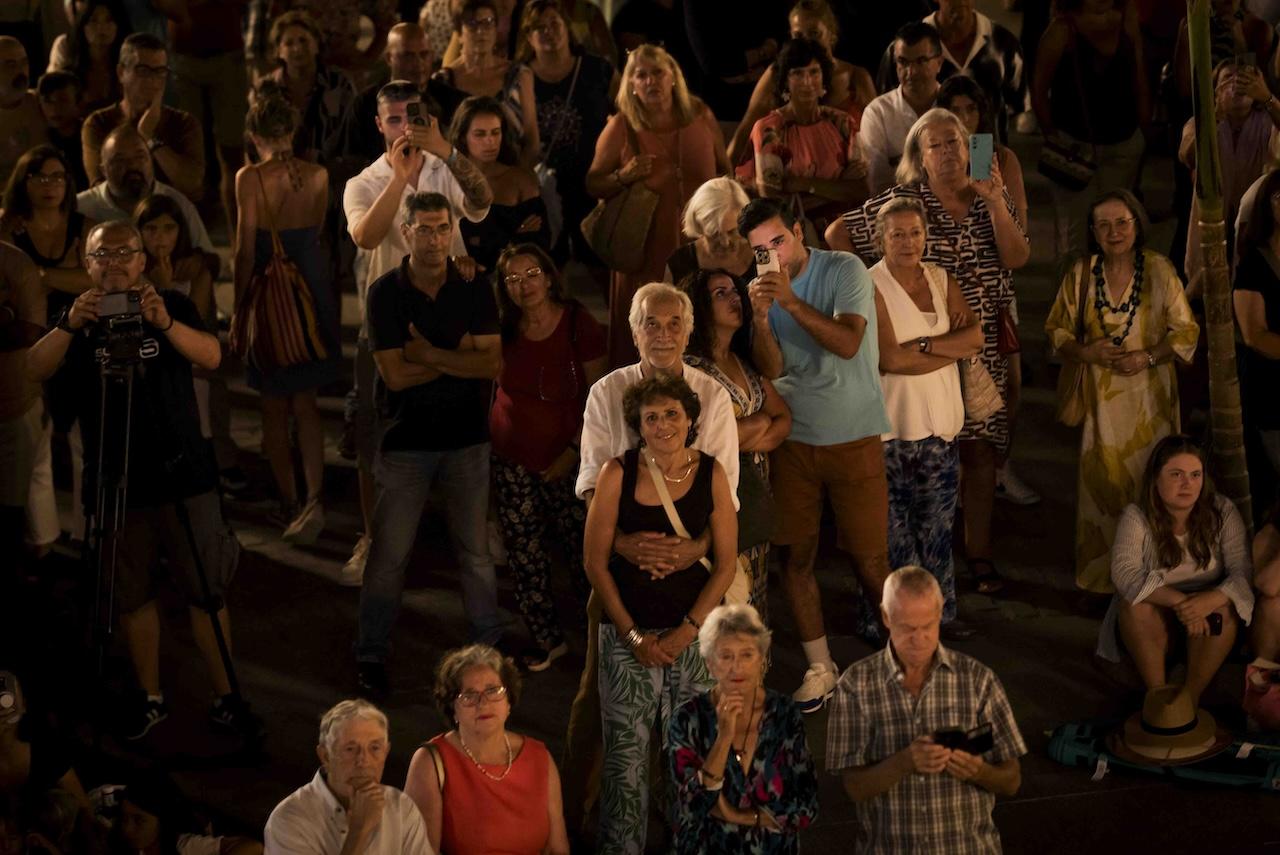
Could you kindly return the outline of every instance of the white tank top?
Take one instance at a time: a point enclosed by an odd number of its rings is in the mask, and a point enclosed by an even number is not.
[[[913,375],[885,373],[881,377],[884,400],[892,431],[881,436],[883,440],[897,439],[915,441],[931,437],[952,441],[964,426],[964,412],[957,364],[952,363],[927,374]],[[925,313],[918,307],[881,260],[870,269],[872,279],[885,304],[898,344],[926,337],[940,336],[950,331],[950,319],[947,309],[947,273],[936,265],[928,263],[922,265],[932,298],[933,312]]]

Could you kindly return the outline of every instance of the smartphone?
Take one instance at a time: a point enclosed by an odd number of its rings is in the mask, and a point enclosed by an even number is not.
[[[411,101],[406,104],[406,113],[409,123],[419,126],[424,126],[428,125],[428,118],[429,114],[424,110],[420,101]]]
[[[1211,612],[1206,618],[1208,625],[1209,635],[1213,636],[1217,636],[1221,635],[1223,628],[1223,618],[1221,614],[1217,612]]]
[[[780,272],[780,264],[776,250],[772,248],[754,249],[757,272],[757,276],[769,272]]]
[[[991,176],[994,147],[993,135],[986,133],[975,133],[969,137],[970,175],[974,180],[982,181],[989,180]]]
[[[963,749],[966,742],[966,732],[958,728],[951,729],[939,730],[932,734],[932,739],[934,743],[943,747],[953,750],[958,748]]]
[[[994,746],[993,727],[989,724],[984,724],[967,731],[959,728],[950,728],[937,731],[931,735],[934,743],[952,750],[958,749],[975,756],[990,752]]]

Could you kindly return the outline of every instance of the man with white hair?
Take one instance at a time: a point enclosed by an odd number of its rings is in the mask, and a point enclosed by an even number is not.
[[[409,853],[413,855],[433,855],[424,822],[416,804],[401,790],[380,783],[390,748],[387,717],[369,702],[357,699],[342,701],[322,715],[317,753],[322,766],[309,783],[290,794],[272,811],[265,828],[264,852],[270,855],[301,852],[310,855],[376,855],[380,853]]]
[[[855,852],[939,851],[1001,852],[1000,839],[991,816],[996,794],[1013,795],[1021,785],[1019,757],[1027,752],[1001,682],[990,669],[970,657],[944,648],[939,642],[943,597],[935,577],[922,567],[908,566],[895,570],[884,583],[881,610],[891,640],[885,649],[852,665],[838,683],[829,720],[826,768],[841,775],[844,788],[855,804],[858,821]]]
[[[726,471],[736,506],[739,465],[737,426],[730,398],[722,385],[707,374],[682,362],[693,324],[693,309],[688,295],[668,284],[656,282],[639,287],[633,296],[628,319],[640,358],[635,364],[616,369],[596,382],[589,391],[581,434],[580,465],[576,486],[577,495],[590,503],[601,468],[609,460],[638,445],[639,438],[625,422],[622,401],[625,390],[647,376],[662,375],[681,376],[700,399],[702,410],[693,447],[715,458]],[[589,811],[598,778],[602,747],[598,676],[597,639],[601,607],[593,593],[588,605],[587,653],[579,690],[571,709],[565,754],[561,765],[566,821],[571,834],[580,833],[582,820]],[[615,536],[614,551],[659,579],[676,572],[701,572],[698,561],[710,547],[710,529],[694,540],[656,532],[639,532]]]

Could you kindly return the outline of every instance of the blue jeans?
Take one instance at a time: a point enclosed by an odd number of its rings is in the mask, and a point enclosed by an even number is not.
[[[359,602],[359,634],[356,651],[358,661],[383,662],[387,657],[391,632],[400,604],[406,570],[422,513],[437,475],[444,490],[450,540],[460,566],[463,602],[474,640],[492,644],[500,638],[504,624],[497,606],[496,577],[488,546],[487,522],[490,479],[490,446],[488,442],[450,451],[395,451],[378,454],[373,468],[376,484],[372,539]]]

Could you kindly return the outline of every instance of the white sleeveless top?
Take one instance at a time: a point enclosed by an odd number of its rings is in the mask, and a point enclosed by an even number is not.
[[[885,407],[893,431],[880,437],[885,441],[894,439],[915,441],[935,436],[951,442],[964,426],[964,411],[957,363],[953,363],[926,374],[914,375],[883,373],[881,378]],[[870,269],[871,278],[885,305],[899,344],[926,336],[933,337],[950,332],[950,319],[947,309],[947,272],[935,264],[922,264],[932,297],[934,312],[922,312],[881,260]]]

